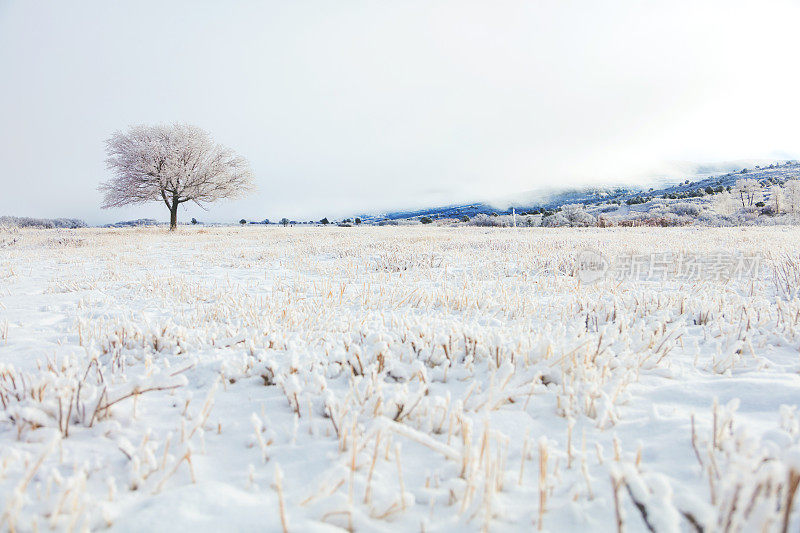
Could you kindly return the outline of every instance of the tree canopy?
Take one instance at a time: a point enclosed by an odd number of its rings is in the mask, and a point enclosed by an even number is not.
[[[114,133],[106,142],[107,166],[116,175],[98,188],[104,195],[102,207],[109,208],[154,201],[163,201],[171,212],[171,230],[177,225],[177,209],[180,204],[191,201],[205,209],[204,204],[225,198],[231,199],[242,196],[254,189],[252,172],[246,159],[221,144],[215,143],[207,132],[198,127],[186,124],[153,125],[141,125],[130,127],[127,131]]]

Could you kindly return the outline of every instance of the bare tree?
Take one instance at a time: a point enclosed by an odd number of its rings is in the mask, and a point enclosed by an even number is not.
[[[123,132],[116,132],[106,141],[107,167],[115,173],[115,177],[100,185],[99,190],[104,194],[103,209],[154,201],[163,201],[170,211],[170,229],[174,230],[177,225],[177,211],[180,204],[191,201],[205,209],[205,204],[219,199],[240,197],[254,189],[252,173],[246,160],[228,148],[214,142],[208,133],[195,126],[183,124],[172,125],[134,126]]]
[[[760,201],[763,196],[759,182],[754,179],[739,179],[734,186],[734,194],[738,197],[742,204],[742,207],[746,209],[751,208],[758,202]]]
[[[786,200],[786,196],[783,187],[775,185],[770,188],[770,192],[769,203],[773,213],[776,215],[779,214],[785,210]]]

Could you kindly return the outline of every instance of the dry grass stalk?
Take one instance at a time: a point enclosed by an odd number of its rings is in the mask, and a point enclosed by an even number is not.
[[[279,465],[276,462],[274,471],[275,481],[275,488],[277,493],[279,505],[279,514],[283,533],[288,533],[288,525],[283,492],[283,472]]]

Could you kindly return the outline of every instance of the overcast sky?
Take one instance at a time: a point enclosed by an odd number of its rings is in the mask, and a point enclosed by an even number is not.
[[[110,176],[104,165],[104,140],[114,131],[136,123],[190,122],[250,159],[260,191],[246,200],[216,204],[208,213],[192,207],[178,216],[222,221],[287,217],[307,219],[493,197],[546,186],[627,181],[684,168],[687,163],[747,159],[798,158],[800,153],[800,9],[798,2],[621,1],[396,1],[162,2],[40,2],[0,0],[0,215],[74,217],[97,223],[144,217],[169,218],[163,204],[102,211],[96,185]]]

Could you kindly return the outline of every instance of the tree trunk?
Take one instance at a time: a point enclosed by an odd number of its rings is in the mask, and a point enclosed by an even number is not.
[[[170,231],[174,231],[177,227],[177,221],[178,203],[173,201],[173,205],[170,208]]]

